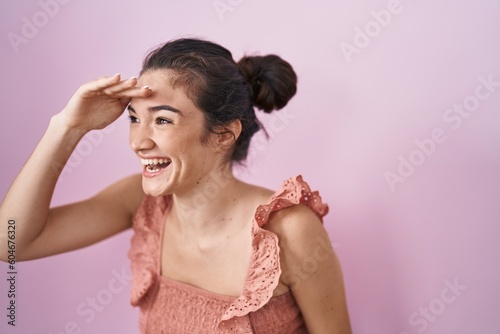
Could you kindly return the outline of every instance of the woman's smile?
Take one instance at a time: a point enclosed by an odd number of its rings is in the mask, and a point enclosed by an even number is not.
[[[143,176],[146,177],[154,177],[160,174],[167,169],[170,165],[172,161],[168,158],[160,158],[156,157],[154,158],[141,158],[140,161],[143,166]]]

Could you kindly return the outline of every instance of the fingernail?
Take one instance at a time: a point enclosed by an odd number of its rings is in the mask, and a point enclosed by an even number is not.
[[[119,73],[118,73],[114,75],[114,77],[118,77],[122,75]]]
[[[144,86],[141,88],[146,89],[152,89],[148,86]]]
[[[133,76],[129,78],[129,80],[138,79],[134,76]]]

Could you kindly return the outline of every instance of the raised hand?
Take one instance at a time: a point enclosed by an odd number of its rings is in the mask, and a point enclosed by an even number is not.
[[[126,80],[121,80],[120,75],[118,74],[112,77],[102,77],[82,85],[72,97],[65,108],[61,111],[60,115],[68,127],[86,132],[91,130],[104,128],[117,119],[122,113],[132,97],[146,97],[152,94],[152,90],[148,87],[136,87],[137,83],[137,79],[133,77]]]

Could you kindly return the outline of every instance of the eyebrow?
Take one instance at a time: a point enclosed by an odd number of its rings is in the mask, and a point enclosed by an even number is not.
[[[183,115],[183,114],[180,110],[168,105],[157,105],[159,106],[154,106],[148,107],[148,111],[153,113],[156,112],[163,110],[171,111],[177,113],[181,115]],[[126,109],[133,113],[137,114],[137,113],[133,107],[129,104]]]

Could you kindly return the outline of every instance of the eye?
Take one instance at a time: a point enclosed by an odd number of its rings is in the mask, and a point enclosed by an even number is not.
[[[155,123],[159,125],[168,124],[172,124],[172,121],[169,120],[165,118],[159,117],[158,116],[155,120]]]
[[[130,123],[137,123],[139,122],[138,118],[130,115],[128,117],[130,121]]]

